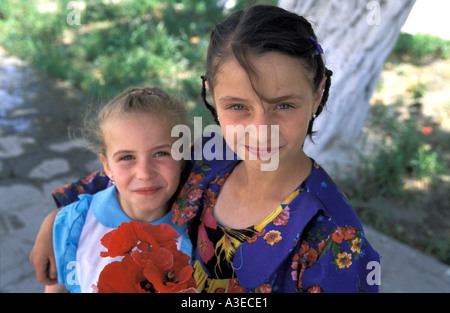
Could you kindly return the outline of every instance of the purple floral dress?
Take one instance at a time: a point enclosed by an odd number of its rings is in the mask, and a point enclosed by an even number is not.
[[[249,228],[237,230],[222,226],[213,217],[214,206],[219,192],[224,182],[239,161],[212,161],[197,161],[193,166],[189,177],[172,208],[172,219],[175,224],[191,223],[191,237],[196,248],[195,269],[194,276],[201,291],[212,292],[378,292],[378,286],[373,279],[373,268],[368,262],[380,262],[379,254],[370,246],[364,235],[362,226],[354,210],[345,196],[322,168],[315,162],[308,178],[280,204],[278,208],[264,220]]]

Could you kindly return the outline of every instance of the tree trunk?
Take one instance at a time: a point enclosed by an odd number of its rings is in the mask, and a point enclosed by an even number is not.
[[[340,167],[350,165],[357,160],[355,150],[358,146],[369,109],[369,102],[382,70],[386,58],[395,44],[401,29],[407,18],[416,0],[383,0],[377,1],[353,0],[279,0],[279,6],[303,16],[311,22],[325,53],[326,66],[333,71],[332,83],[329,100],[326,108],[316,121],[314,130],[318,132],[313,138],[314,144],[307,139],[305,143],[305,150],[307,154],[315,159],[329,170],[334,171],[336,163]]]

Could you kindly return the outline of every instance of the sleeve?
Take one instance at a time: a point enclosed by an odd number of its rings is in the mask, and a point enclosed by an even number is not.
[[[53,226],[53,246],[57,271],[58,283],[66,285],[71,292],[70,286],[75,285],[77,280],[73,270],[76,268],[76,253],[78,244],[92,197],[91,195],[80,196],[80,200],[64,207],[56,216]]]
[[[110,185],[110,180],[108,176],[103,172],[94,172],[88,176],[81,178],[77,181],[66,185],[57,189],[53,190],[52,195],[56,205],[59,208],[65,206],[78,200],[78,196],[82,194],[94,194],[99,191],[106,189]]]
[[[362,231],[357,228],[350,226],[336,228],[326,240],[322,241],[316,246],[311,244],[307,241],[303,241],[300,249],[299,262],[302,266],[299,272],[299,286],[303,291],[310,292],[321,292],[342,293],[349,292],[353,293],[360,292],[378,292],[380,272],[380,258],[378,254],[370,245],[367,241]]]
[[[222,136],[216,133],[204,133],[203,136],[195,141],[192,156],[193,161],[189,162],[189,171],[185,171],[186,177],[181,184],[178,195],[172,207],[172,221],[176,226],[181,226],[186,223],[190,224],[198,213],[203,207],[204,196],[203,193],[215,178],[217,178],[217,174],[230,168],[235,166],[238,162],[237,157],[228,147]]]

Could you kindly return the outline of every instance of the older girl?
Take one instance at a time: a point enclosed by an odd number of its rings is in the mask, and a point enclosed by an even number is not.
[[[313,124],[326,104],[331,83],[331,71],[326,68],[322,57],[323,51],[310,24],[302,17],[279,8],[267,6],[256,6],[233,14],[215,27],[211,34],[202,96],[205,104],[221,127],[228,145],[237,153],[240,145],[245,147],[243,161],[219,162],[202,162],[192,168],[191,177],[197,177],[196,184],[190,184],[172,208],[174,221],[179,225],[192,221],[197,234],[196,258],[194,275],[200,289],[210,292],[353,292],[378,290],[371,277],[369,262],[379,262],[379,257],[366,240],[361,223],[344,195],[321,167],[304,153],[302,147],[307,135],[312,135]],[[246,136],[242,143],[229,130],[237,125],[258,127],[277,125],[279,130],[276,136],[259,132]],[[267,160],[261,154],[267,151],[278,154],[278,167],[272,171],[261,171],[262,166]],[[193,200],[182,196],[195,189],[203,191],[203,197]],[[205,88],[210,92],[212,104],[207,102]]]

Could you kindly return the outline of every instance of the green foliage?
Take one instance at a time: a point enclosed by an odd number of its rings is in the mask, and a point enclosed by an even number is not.
[[[199,110],[200,76],[204,71],[204,64],[210,31],[216,23],[222,20],[227,12],[214,1],[174,0],[126,0],[115,2],[100,0],[83,1],[86,5],[80,16],[81,25],[68,25],[66,16],[73,10],[67,9],[68,0],[56,0],[56,10],[45,12],[39,10],[39,1],[19,0],[12,0],[0,3],[0,45],[4,46],[9,52],[30,62],[37,67],[53,76],[67,80],[95,98],[105,101],[129,86],[136,85],[158,85],[190,103],[194,113],[209,116],[205,110]],[[238,0],[235,9],[261,1]]]
[[[361,156],[361,166],[358,170],[358,180],[365,186],[362,200],[367,200],[374,196],[403,197],[407,195],[403,188],[405,178],[412,178],[425,181],[432,184],[437,183],[439,175],[446,171],[445,163],[440,156],[441,143],[433,144],[429,138],[429,134],[424,133],[424,126],[416,116],[410,115],[403,120],[398,118],[401,114],[395,108],[380,104],[371,106],[371,118],[368,122],[368,127],[375,128],[382,140],[376,147],[376,154],[369,157]]]
[[[415,63],[419,63],[426,58],[435,58],[450,59],[450,41],[428,34],[423,34],[419,33],[414,35],[406,33],[402,33],[399,38],[391,54],[391,58],[397,58],[406,59],[411,62]]]

